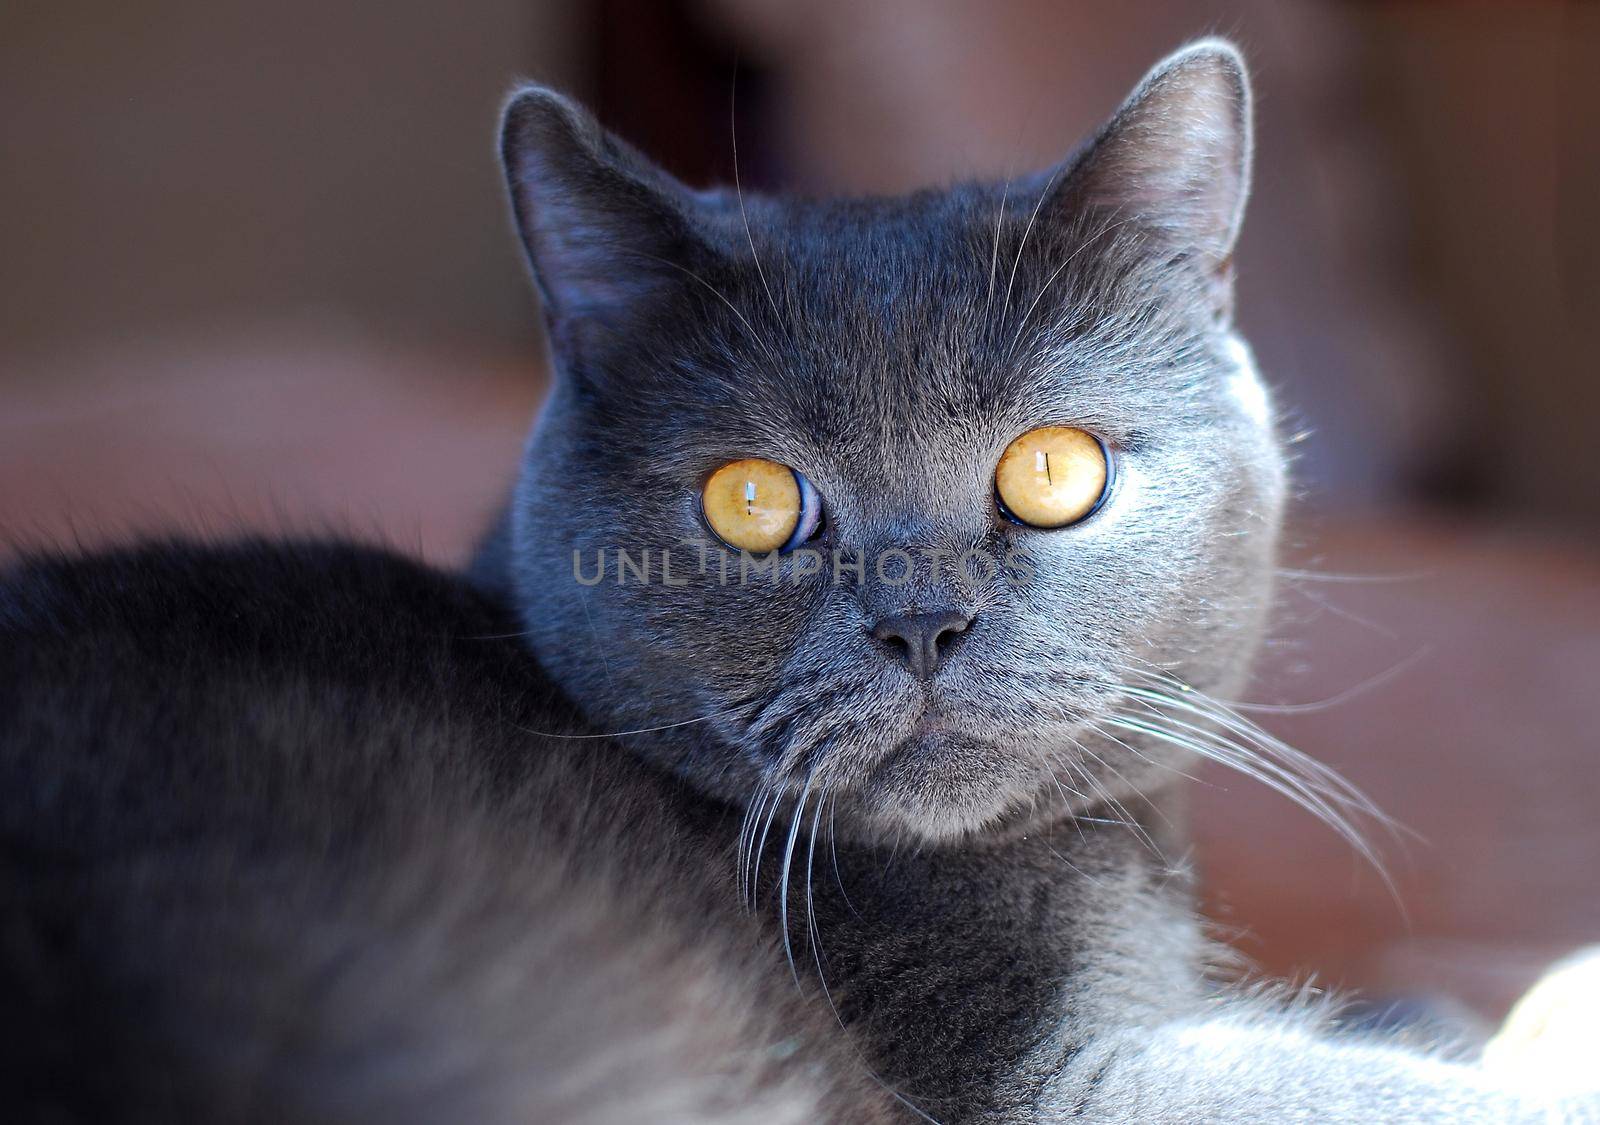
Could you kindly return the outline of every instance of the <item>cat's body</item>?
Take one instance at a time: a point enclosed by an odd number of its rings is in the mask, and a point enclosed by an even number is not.
[[[1238,688],[1264,621],[1285,472],[1263,389],[1231,324],[1227,262],[1242,210],[1249,155],[1247,94],[1236,54],[1206,43],[1163,63],[1085,153],[1041,178],[882,201],[794,203],[683,190],[554,94],[529,90],[510,105],[503,143],[517,215],[545,299],[560,373],[506,516],[468,583],[351,547],[176,548],[24,567],[0,591],[0,732],[5,852],[15,896],[4,947],[10,1027],[31,1036],[23,1107],[92,1117],[255,1116],[265,1119],[706,1120],[1538,1120],[1553,1102],[1435,1053],[1347,1036],[1316,1006],[1222,991],[1191,899],[1182,830],[1181,773],[1196,755],[1242,768],[1340,824],[1360,798],[1215,703]],[[714,469],[742,457],[786,467],[814,506],[816,571],[788,546],[764,572],[708,546],[698,493]],[[995,463],[1018,435],[1042,426],[1093,434],[1108,465],[1106,495],[1071,526],[1027,528],[999,507]],[[591,581],[595,559],[618,549],[654,568]],[[874,565],[894,552],[924,565],[896,583]],[[957,572],[952,558],[1009,564]]]
[[[516,639],[512,617],[461,582],[384,553],[345,545],[253,544],[217,549],[170,544],[84,561],[42,561],[11,572],[0,600],[0,833],[4,848],[0,1094],[6,1120],[283,1121],[874,1121],[886,1096],[857,1068],[830,1015],[803,1003],[785,973],[779,943],[739,909],[726,812],[586,732]]]
[[[1165,865],[1142,834],[1103,818],[997,835],[954,849],[873,848],[808,833],[786,872],[788,820],[780,813],[749,897],[735,876],[742,819],[583,727],[520,646],[511,616],[461,583],[384,553],[338,545],[254,545],[217,549],[173,544],[86,561],[42,561],[10,573],[0,614],[0,778],[4,816],[6,1101],[9,1120],[815,1121],[1263,1120],[1509,1120],[1538,1114],[1467,1067],[1343,1035],[1305,1004],[1226,997],[1206,976],[1211,951],[1193,913],[1186,870]]]

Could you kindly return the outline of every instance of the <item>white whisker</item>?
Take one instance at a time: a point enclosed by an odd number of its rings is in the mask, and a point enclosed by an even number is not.
[[[1107,233],[1134,220],[1135,215],[1118,221],[1117,217],[1123,208],[1119,207],[1109,218],[1105,225],[1070,254],[1056,267],[1041,286],[1034,299],[1018,322],[1011,344],[1013,353],[1020,342],[1028,321],[1044,296],[1062,272],[1081,254]]]
[[[794,851],[807,800],[812,789],[812,781],[809,777],[801,792],[791,817],[791,823],[784,849],[779,882],[779,905],[780,927],[785,955],[797,988],[802,988],[797,967],[794,960],[788,918],[789,879]]]
[[[736,87],[730,95],[730,132],[734,181],[741,218],[755,269],[778,324],[782,324],[784,319],[779,309],[755,246],[742,190],[736,129]]]
[[[731,710],[706,715],[677,722],[642,728],[611,732],[589,733],[567,733],[538,731],[515,724],[510,725],[527,734],[545,738],[569,740],[606,740],[659,732],[689,726],[723,717],[733,712]]]
[[[640,251],[629,251],[637,256],[642,257],[677,270],[702,286],[719,299],[737,318],[756,344],[761,348],[775,372],[783,371],[784,367],[777,353],[757,331],[742,311],[721,291],[694,271],[675,262]]]
[[[1004,183],[999,203],[996,211],[985,305],[985,317],[986,321],[991,309],[996,277],[999,245],[1011,180],[1009,174]]]
[[[1052,172],[1033,208],[1018,247],[1013,263],[1002,307],[1002,313],[1008,311],[1016,277],[1025,248],[1043,205],[1052,192],[1060,171],[1059,167]]]
[[[1265,714],[1285,715],[1315,713],[1345,704],[1402,676],[1433,653],[1433,645],[1424,645],[1389,668],[1323,700],[1294,704],[1271,704],[1235,701],[1227,701],[1224,705],[1234,710]]]

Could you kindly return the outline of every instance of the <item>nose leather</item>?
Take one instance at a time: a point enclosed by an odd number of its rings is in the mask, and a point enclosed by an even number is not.
[[[957,611],[890,615],[881,619],[872,628],[872,635],[920,680],[931,680],[954,646],[954,640],[967,629],[973,619],[971,615]]]

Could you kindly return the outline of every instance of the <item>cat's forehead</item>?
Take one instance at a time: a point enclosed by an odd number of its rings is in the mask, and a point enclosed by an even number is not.
[[[746,248],[723,276],[722,299],[703,302],[723,324],[714,356],[705,367],[721,401],[757,420],[802,430],[824,441],[868,440],[876,448],[892,449],[947,435],[1004,433],[1021,424],[1096,423],[1122,429],[1195,375],[1195,357],[1181,354],[1200,337],[1151,284],[1126,284],[1126,268],[1114,243],[1097,246],[1058,232],[1032,232],[997,191],[972,188],[895,199],[764,205],[734,219],[739,244]]]
[[[903,196],[829,200],[770,199],[738,211],[729,240],[735,260],[770,282],[798,286],[791,296],[809,301],[813,317],[891,317],[890,325],[904,321],[907,313],[943,312],[962,316],[975,298],[974,281],[985,281],[988,262],[999,257],[1003,231],[996,225],[1010,211],[988,186],[970,185],[941,191],[927,190]],[[1008,260],[995,270],[1008,280],[1012,262]]]

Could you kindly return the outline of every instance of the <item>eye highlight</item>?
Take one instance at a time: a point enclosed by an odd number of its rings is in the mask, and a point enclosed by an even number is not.
[[[703,514],[712,531],[730,548],[757,553],[791,549],[810,539],[817,532],[821,507],[817,491],[803,475],[779,463],[759,458],[746,458],[723,465],[706,480],[701,499]]]
[[[1030,430],[1013,441],[1004,452],[995,471],[995,492],[1003,512],[1018,523],[1040,528],[1060,528],[1082,521],[1099,508],[1107,495],[1111,475],[1109,455],[1103,443],[1091,434],[1078,428],[1050,426]]]

